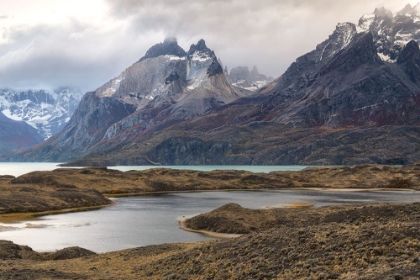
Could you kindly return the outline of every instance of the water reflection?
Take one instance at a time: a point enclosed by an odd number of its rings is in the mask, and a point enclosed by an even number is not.
[[[0,239],[12,240],[16,243],[29,246],[38,251],[52,251],[70,246],[80,246],[98,252],[102,252],[155,244],[178,242],[191,242],[211,239],[204,235],[182,231],[177,227],[177,218],[209,211],[228,203],[234,202],[248,208],[260,208],[268,206],[276,206],[289,204],[295,202],[305,202],[312,203],[317,207],[328,205],[382,202],[409,202],[420,201],[420,192],[388,192],[384,191],[372,192],[332,192],[283,190],[281,191],[255,191],[182,193],[122,198],[114,199],[118,203],[113,206],[94,211],[47,216],[40,220],[27,222],[15,225],[15,230],[0,231]]]

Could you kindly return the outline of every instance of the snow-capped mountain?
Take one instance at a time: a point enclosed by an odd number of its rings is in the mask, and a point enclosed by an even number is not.
[[[68,124],[63,130],[29,152],[32,159],[58,161],[73,159],[95,153],[100,153],[112,147],[120,147],[126,144],[131,144],[134,139],[150,132],[163,130],[167,127],[212,111],[241,97],[248,96],[252,92],[231,86],[227,80],[222,68],[214,52],[207,47],[204,40],[199,40],[197,44],[192,44],[187,53],[178,45],[175,38],[167,38],[164,42],[152,46],[141,59],[128,68],[119,75],[94,91],[85,94]]]
[[[256,66],[253,66],[251,72],[247,66],[239,66],[232,68],[229,73],[227,66],[225,66],[224,71],[227,78],[230,83],[234,86],[248,90],[255,91],[261,88],[274,80],[274,77],[268,77],[264,74],[260,74]]]
[[[407,43],[412,40],[420,44],[420,3],[413,7],[409,3],[400,11],[395,14],[385,8],[378,8],[371,14],[365,14],[359,20],[358,24],[348,23],[342,23],[337,25],[336,33],[331,36],[339,36],[341,40],[335,40],[332,45],[327,39],[326,43],[319,46],[322,50],[322,54],[318,59],[321,60],[334,55],[339,51],[343,49],[353,40],[356,35],[368,32],[372,33],[375,47],[379,57],[386,62],[395,63],[402,50]]]
[[[371,126],[413,124],[419,123],[418,98],[420,75],[418,55],[418,43],[420,39],[420,27],[419,6],[407,6],[395,15],[384,8],[375,9],[374,13],[362,16],[357,24],[347,22],[338,24],[332,34],[312,51],[296,59],[286,71],[272,83],[262,88],[259,92],[263,94],[272,95],[272,99],[259,108],[270,116],[270,121],[286,124],[293,127],[305,127],[325,126],[332,127],[355,126]]]
[[[45,140],[61,130],[70,119],[73,113],[76,109],[83,95],[81,91],[73,88],[63,87],[53,91],[41,90],[27,90],[23,91],[7,89],[0,89],[0,112],[10,119],[17,121],[23,121],[35,128]]]
[[[201,40],[187,52],[183,51],[174,40],[168,40],[151,48],[142,59],[124,71],[121,75],[94,91],[86,94],[65,129],[36,147],[13,154],[6,160],[41,160],[58,161],[75,160],[78,165],[97,164],[147,164],[178,165],[201,164],[326,164],[339,165],[369,163],[402,164],[418,162],[420,158],[420,50],[417,36],[420,30],[417,7],[407,6],[395,15],[384,9],[377,9],[373,14],[363,16],[358,23],[339,23],[330,36],[312,51],[297,58],[283,74],[251,95],[229,83],[219,61]]]

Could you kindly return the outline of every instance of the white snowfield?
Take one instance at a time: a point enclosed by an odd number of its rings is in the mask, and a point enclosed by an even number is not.
[[[35,128],[46,139],[50,137],[59,130],[69,121],[72,114],[77,107],[83,95],[80,90],[68,88],[62,88],[56,91],[36,90],[29,90],[21,91],[6,89],[0,90],[0,111],[7,117],[13,120],[19,121],[23,121]]]
[[[372,31],[377,38],[375,38],[378,48],[377,52],[382,61],[390,63],[395,63],[396,59],[391,59],[389,53],[385,54],[382,46],[380,40],[385,40],[391,43],[392,46],[398,46],[402,49],[409,41],[418,39],[420,34],[420,5],[418,4],[412,8],[409,4],[401,11],[394,15],[390,11],[388,15],[393,17],[390,25],[389,21],[385,22],[384,17],[376,14],[365,14],[359,21],[359,23],[356,27],[358,33],[362,33]],[[412,22],[412,28],[406,29],[408,28],[403,27],[394,35],[389,31],[391,30],[390,26],[397,26],[402,21]]]

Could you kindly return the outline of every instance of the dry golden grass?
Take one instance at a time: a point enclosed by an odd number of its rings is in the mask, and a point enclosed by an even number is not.
[[[69,209],[83,210],[110,204],[106,197],[129,196],[156,193],[201,191],[271,189],[345,189],[359,190],[376,189],[420,189],[420,165],[412,165],[400,167],[379,165],[363,165],[361,166],[335,167],[312,167],[302,171],[294,172],[287,171],[283,172],[255,173],[244,171],[226,170],[212,171],[208,172],[157,168],[141,171],[133,171],[123,172],[105,168],[87,168],[83,169],[61,168],[52,171],[34,172],[15,178],[4,176],[0,178],[0,220],[11,222],[15,220],[32,218],[32,214],[12,215],[4,215],[11,213],[28,213],[58,211]],[[300,207],[306,205],[294,205]]]
[[[81,257],[76,257],[80,249],[74,249],[75,253],[67,255],[63,251],[60,255],[69,258],[64,260],[51,260],[53,256],[58,254],[40,254],[32,251],[28,248],[11,244],[7,246],[0,245],[0,279],[310,279],[364,279],[418,279],[420,271],[420,236],[418,232],[420,225],[416,218],[420,210],[420,203],[398,205],[397,204],[288,209],[277,208],[269,210],[276,220],[268,229],[263,225],[252,233],[231,239],[190,244],[165,244],[99,254],[87,254]],[[261,210],[242,209],[238,212],[238,206],[228,205],[220,211],[214,211],[212,215],[223,213],[246,219],[261,215]]]
[[[278,208],[255,210],[246,209],[236,205],[228,205],[209,213],[195,217],[197,228],[224,233],[246,233],[241,237],[223,241],[189,244],[165,244],[64,260],[51,260],[45,255],[34,252],[28,248],[11,245],[0,250],[0,279],[248,279],[310,279],[361,277],[365,279],[382,279],[404,275],[406,279],[419,279],[420,266],[419,216],[420,204],[331,207],[312,209],[309,204],[297,202],[291,210]],[[0,177],[0,217],[2,222],[11,222],[22,219],[29,220],[45,214],[87,210],[111,203],[104,196],[122,196],[164,192],[257,189],[309,188],[320,189],[420,189],[420,165],[397,167],[377,165],[321,168],[315,167],[298,172],[284,172],[254,173],[242,171],[215,171],[209,172],[163,169],[123,172],[101,168],[73,169],[68,168],[27,174],[15,179],[8,177]]]
[[[304,202],[293,202],[295,203],[291,203],[287,205],[285,205],[285,208],[293,208],[291,209],[306,208],[311,207],[315,204],[312,203]]]

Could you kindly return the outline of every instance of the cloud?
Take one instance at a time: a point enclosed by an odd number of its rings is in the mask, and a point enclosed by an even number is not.
[[[384,6],[394,9],[402,8],[403,4],[395,0],[347,1],[325,0],[193,0],[104,0],[108,9],[100,9],[98,21],[91,21],[73,16],[63,15],[63,20],[55,23],[37,22],[29,22],[22,24],[0,25],[0,87],[16,87],[20,88],[41,87],[76,86],[85,91],[94,90],[115,76],[143,56],[149,47],[162,41],[166,36],[175,36],[182,47],[187,50],[190,45],[203,38],[229,68],[240,65],[252,66],[256,64],[261,72],[275,77],[281,75],[296,58],[313,49],[333,32],[337,23],[346,21],[357,22],[362,15],[373,11],[375,7]],[[11,19],[4,15],[1,22],[7,22]]]
[[[133,32],[141,33],[147,30],[159,31],[169,36],[176,36],[180,42],[193,43],[202,37],[206,40],[208,46],[214,49],[223,62],[231,67],[239,65],[258,65],[261,72],[274,76],[278,76],[299,56],[313,49],[330,35],[338,22],[349,21],[355,22],[365,13],[373,12],[375,7],[387,5],[393,8],[397,5],[392,1],[375,1],[355,0],[350,3],[342,1],[330,0],[225,0],[197,0],[193,2],[186,0],[164,0],[146,1],[124,0],[107,0],[111,8],[112,15],[116,18],[126,18],[132,22]]]
[[[136,61],[143,55],[141,50],[147,49],[164,35],[145,33],[132,39],[131,34],[124,31],[124,26],[117,25],[109,29],[105,29],[85,23],[74,20],[64,25],[56,26],[42,24],[33,26],[20,26],[3,29],[3,35],[8,43],[0,44],[0,87],[18,88],[22,89],[31,88],[54,88],[62,86],[72,86],[80,88],[84,91],[92,91],[109,80]]]

